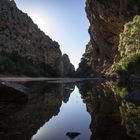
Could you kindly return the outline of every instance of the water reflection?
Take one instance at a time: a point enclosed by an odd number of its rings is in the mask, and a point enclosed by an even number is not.
[[[138,140],[140,139],[140,106],[136,106],[136,105],[130,102],[127,102],[123,101],[121,106],[120,107],[121,114],[122,120],[122,124],[126,127],[128,135],[129,135],[137,139]]]
[[[0,95],[7,95],[0,104],[0,124],[1,130],[0,134],[0,138],[4,140],[30,140],[32,136],[36,133],[39,128],[44,125],[44,123],[50,120],[50,118],[51,118],[59,113],[61,105],[62,105],[62,100],[67,101],[68,101],[69,96],[72,91],[73,88],[74,90],[74,84],[64,84],[66,85],[60,84],[55,84],[51,85],[51,86],[43,82],[44,83],[27,83],[23,84],[25,85],[33,91],[35,91],[31,93],[39,95],[37,96],[31,100],[23,104],[24,103],[18,102],[18,103],[13,100],[10,102],[6,99],[11,99],[11,96],[4,91],[3,90],[4,93]],[[14,97],[18,99],[20,98],[18,97]]]
[[[127,135],[127,132],[125,127],[121,125],[122,119],[122,114],[121,116],[119,107],[121,106],[121,102],[122,100],[120,96],[115,94],[113,88],[115,85],[114,86],[111,82],[99,83],[94,82],[90,84],[82,84],[84,83],[79,84],[80,91],[82,95],[82,97],[87,106],[87,108],[92,118],[91,124],[90,126],[92,133],[91,140],[133,140],[136,138],[133,138]],[[125,113],[124,111],[121,112]]]
[[[140,140],[140,81],[137,79],[133,79],[130,81],[125,82],[124,84],[123,81],[121,81],[117,84],[115,88],[116,95],[117,94],[120,95],[123,99],[120,106],[120,110],[122,121],[122,125],[126,128],[127,132],[128,135],[136,139],[136,140]],[[118,90],[116,90],[116,89],[120,89]]]
[[[134,91],[139,89],[138,84],[125,85],[121,86],[111,82],[105,82],[103,83],[95,81],[85,82],[78,83],[76,87],[74,83],[60,84],[54,84],[56,83],[49,84],[46,82],[35,82],[19,83],[30,89],[31,93],[32,99],[27,101],[25,96],[21,96],[21,94],[15,92],[15,91],[3,89],[0,88],[0,139],[5,140],[65,140],[69,139],[82,140],[140,140],[140,106],[137,104],[126,99],[127,95]]]
[[[74,139],[79,140],[89,140],[90,138],[90,132],[89,128],[90,122],[90,117],[86,110],[86,107],[81,98],[78,89],[76,88],[72,93],[67,104],[66,104],[63,102],[58,115],[54,117],[41,128],[40,129],[37,133],[37,134],[33,136],[32,140],[65,140],[70,139],[65,135],[69,132],[75,132],[80,134],[79,136]]]

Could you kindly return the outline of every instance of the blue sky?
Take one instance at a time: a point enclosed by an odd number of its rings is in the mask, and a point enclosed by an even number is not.
[[[88,43],[89,39],[88,29],[89,25],[88,19],[86,18],[85,7],[85,0],[15,0],[16,3],[19,9],[28,14],[39,27],[39,28],[52,38],[52,39],[56,41],[60,44],[60,48],[62,52],[62,53],[66,53],[68,54],[71,61],[75,66],[77,69],[78,63],[79,63],[83,53],[84,53],[86,44]]]

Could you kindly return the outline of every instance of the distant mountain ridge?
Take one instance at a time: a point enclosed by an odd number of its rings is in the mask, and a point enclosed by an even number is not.
[[[27,14],[23,13],[22,11],[18,9],[14,0],[1,0],[0,3],[0,53],[6,53],[14,55],[17,55],[25,59],[29,60],[34,64],[43,64],[49,66],[49,69],[57,71],[60,77],[61,76],[66,76],[69,72],[68,68],[66,74],[65,69],[66,65],[71,66],[70,70],[73,74],[75,70],[73,65],[68,61],[67,60],[68,64],[64,64],[66,61],[63,59],[66,57],[63,57],[60,48],[59,44],[55,41],[54,41],[48,36],[43,33]],[[48,75],[49,74],[46,67],[46,73],[48,72]],[[69,59],[68,57],[65,59]]]

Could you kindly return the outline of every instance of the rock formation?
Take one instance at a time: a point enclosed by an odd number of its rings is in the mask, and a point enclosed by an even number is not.
[[[101,0],[87,0],[86,3],[86,11],[90,24],[89,30],[90,38],[90,42],[92,46],[93,52],[91,49],[91,54],[90,54],[93,60],[92,61],[90,68],[91,68],[93,72],[95,71],[99,73],[109,73],[112,71],[112,67],[115,61],[117,61],[119,57],[118,53],[119,35],[123,30],[123,27],[124,23],[132,19],[135,15],[140,13],[140,2],[137,0],[105,0],[107,1]]]
[[[64,77],[66,75],[72,77],[70,76],[74,76],[75,69],[73,65],[71,63],[67,54],[65,54],[62,56],[64,67],[63,65],[64,69],[63,73]]]
[[[50,37],[46,35],[39,29],[37,25],[33,23],[32,19],[26,14],[21,11],[16,7],[16,3],[12,0],[1,0],[0,3],[0,53],[5,52],[9,54],[13,54],[13,55],[17,54],[21,57],[25,58],[32,61],[34,65],[35,64],[41,64],[41,63],[45,64],[59,72],[60,75],[64,75],[65,67],[62,67],[66,64],[63,64],[63,57],[60,48],[59,44],[55,41],[53,41]]]

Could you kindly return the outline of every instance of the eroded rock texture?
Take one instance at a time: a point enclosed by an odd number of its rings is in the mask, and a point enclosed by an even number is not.
[[[93,71],[95,71],[105,73],[110,73],[112,69],[112,67],[115,61],[119,58],[118,51],[119,35],[123,30],[123,26],[126,22],[130,20],[136,15],[140,13],[140,2],[137,0],[105,0],[107,1],[101,0],[87,0],[86,3],[86,11],[90,24],[89,30],[90,38],[90,42],[92,46],[91,55],[92,61],[90,65],[89,65]]]
[[[16,3],[12,0],[1,0],[0,3],[0,52],[3,52],[17,54],[32,61],[34,64],[44,63],[59,71],[60,75],[63,75],[64,71],[64,64],[62,55],[59,44],[55,41],[53,41],[50,37],[46,35],[40,30],[36,24],[34,24],[30,17],[26,14],[21,11],[16,7]]]

